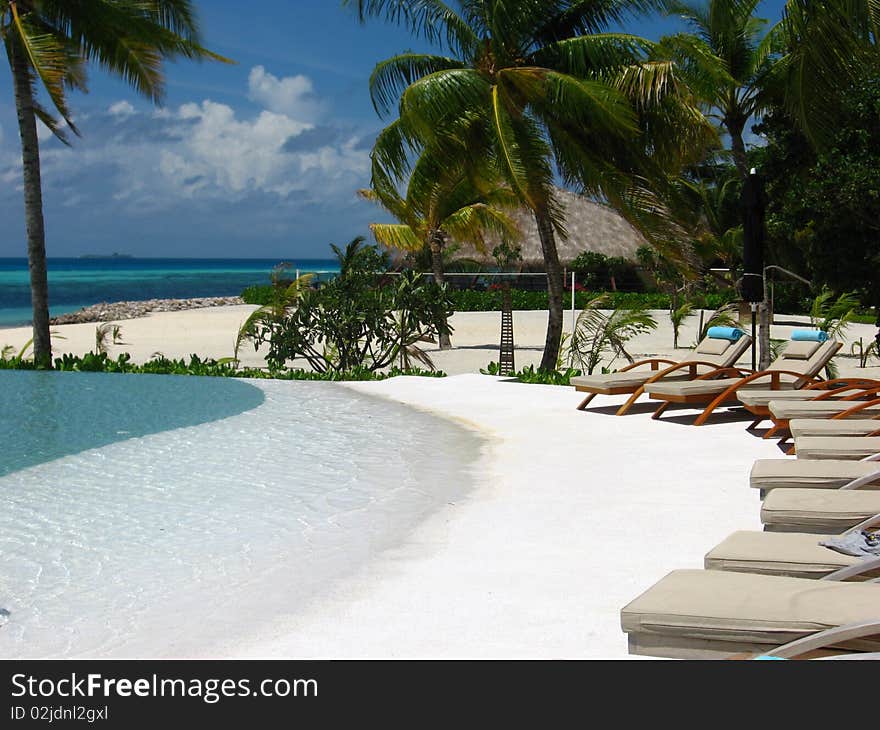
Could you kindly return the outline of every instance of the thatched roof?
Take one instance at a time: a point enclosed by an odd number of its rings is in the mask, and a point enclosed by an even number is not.
[[[558,199],[564,209],[568,239],[557,236],[557,246],[561,263],[565,266],[585,250],[602,253],[610,257],[622,257],[636,262],[636,250],[648,242],[627,221],[611,208],[566,190],[558,189]],[[524,268],[543,269],[543,256],[534,216],[526,209],[513,214],[523,234],[520,244]],[[492,266],[491,245],[489,254],[481,254],[472,246],[460,246],[453,257],[471,259]]]

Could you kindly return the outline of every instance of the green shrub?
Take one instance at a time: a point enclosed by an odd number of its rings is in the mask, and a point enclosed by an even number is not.
[[[609,309],[670,309],[671,301],[669,295],[661,293],[575,291],[575,304],[578,309],[583,309],[593,300],[604,293],[608,296],[607,305]],[[501,311],[501,293],[497,290],[482,291],[464,290],[451,290],[449,294],[455,311]],[[510,291],[514,311],[535,310],[546,310],[549,304],[546,291],[529,291],[514,289]],[[731,301],[731,295],[727,293],[714,293],[703,296],[706,308],[716,309]],[[564,308],[571,309],[571,291],[566,291],[563,298]]]
[[[380,380],[399,376],[446,377],[442,371],[429,371],[416,368],[403,369],[393,367],[384,372],[372,371],[366,368],[355,368],[346,372],[321,373],[300,369],[278,369],[238,368],[234,360],[202,359],[194,354],[188,359],[170,359],[159,354],[141,365],[132,363],[128,353],[123,353],[113,360],[105,353],[90,352],[82,356],[66,354],[54,360],[54,370],[64,372],[90,372],[175,375],[288,380],[329,381],[357,381]],[[36,370],[33,361],[16,357],[0,358],[0,370]]]
[[[293,307],[269,311],[250,324],[247,334],[257,348],[264,344],[268,346],[266,360],[272,368],[281,369],[289,361],[303,357],[316,372],[350,372],[360,368],[379,370],[397,363],[408,369],[412,359],[433,368],[433,363],[417,343],[451,332],[447,322],[453,312],[446,288],[409,270],[396,277],[388,276],[388,256],[373,245],[366,247],[360,237],[353,240],[344,251],[332,246],[339,260],[340,274],[318,288],[309,288],[299,292]]]
[[[274,287],[271,285],[253,285],[248,287],[241,293],[241,297],[246,304],[265,306],[269,305],[273,300]]]
[[[523,383],[536,384],[544,384],[566,386],[570,386],[570,379],[581,375],[582,371],[572,368],[568,368],[563,371],[548,371],[535,368],[535,366],[528,366],[516,373],[511,377]],[[500,365],[496,362],[490,362],[485,369],[479,371],[484,374],[496,376],[500,374]]]

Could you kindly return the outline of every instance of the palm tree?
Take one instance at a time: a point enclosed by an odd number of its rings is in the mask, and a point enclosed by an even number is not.
[[[629,34],[601,32],[632,8],[649,5],[621,0],[519,0],[515,2],[457,1],[457,9],[439,0],[342,0],[356,7],[362,20],[375,16],[406,25],[412,32],[446,49],[450,55],[403,53],[378,64],[371,77],[371,93],[377,112],[386,117],[397,107],[399,118],[378,140],[373,153],[391,169],[419,139],[449,141],[468,133],[472,142],[464,146],[472,157],[490,160],[500,169],[504,181],[536,218],[548,280],[549,317],[541,369],[554,370],[557,361],[562,331],[563,279],[555,235],[566,235],[561,210],[554,193],[554,171],[564,182],[622,208],[638,199],[627,196],[636,179],[663,178],[708,139],[705,119],[687,100],[671,62],[650,60],[654,44]]]
[[[141,94],[154,101],[161,101],[164,90],[162,67],[163,59],[175,57],[222,59],[201,47],[193,3],[189,0],[80,0],[74,3],[64,0],[0,0],[0,32],[10,65],[22,150],[25,216],[33,313],[34,359],[39,367],[50,367],[51,358],[46,257],[37,119],[41,121],[62,141],[67,143],[67,130],[80,134],[71,119],[66,93],[68,89],[86,90],[85,66],[91,62],[126,81]],[[38,86],[46,91],[57,118],[37,101]]]
[[[423,152],[413,167],[405,195],[401,195],[388,172],[374,161],[371,189],[358,191],[361,196],[379,204],[400,222],[396,224],[371,224],[370,228],[377,242],[384,246],[412,252],[429,249],[435,282],[444,285],[443,252],[448,240],[473,244],[479,250],[485,249],[486,234],[493,234],[503,240],[511,240],[520,235],[516,224],[504,210],[517,206],[519,200],[509,189],[491,184],[484,175],[474,173],[463,161],[458,163],[429,149]],[[441,328],[440,347],[445,350],[451,348],[450,335]]]
[[[710,108],[710,117],[717,120],[730,137],[733,160],[741,177],[745,178],[749,172],[743,135],[748,120],[765,107],[767,98],[765,87],[773,69],[774,52],[778,39],[778,26],[766,30],[767,21],[754,15],[760,0],[670,0],[667,11],[684,19],[694,32],[677,34],[663,38],[660,45],[687,71],[689,81]]]
[[[786,52],[779,62],[776,77],[784,92],[786,104],[791,115],[814,146],[823,147],[835,128],[837,107],[832,100],[838,97],[842,89],[864,77],[866,68],[877,68],[880,46],[880,4],[872,0],[825,0],[821,3],[810,0],[787,0],[781,25]]]

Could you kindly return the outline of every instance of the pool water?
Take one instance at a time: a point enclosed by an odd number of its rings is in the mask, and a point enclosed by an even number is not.
[[[444,420],[331,383],[260,381],[167,376],[0,372],[0,657],[161,657],[216,656],[211,649],[244,637],[276,619],[298,613],[341,577],[356,570],[378,552],[399,543],[421,519],[468,491],[483,442],[476,434]]]

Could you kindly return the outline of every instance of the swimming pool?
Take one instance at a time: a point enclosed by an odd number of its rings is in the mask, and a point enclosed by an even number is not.
[[[340,577],[357,569],[376,553],[399,542],[424,517],[467,491],[483,444],[479,436],[448,421],[330,383],[259,381],[166,376],[0,372],[0,610],[0,657],[129,656],[213,656],[211,648],[256,630],[269,621],[296,613]]]

